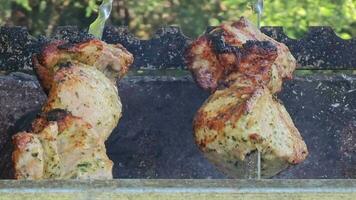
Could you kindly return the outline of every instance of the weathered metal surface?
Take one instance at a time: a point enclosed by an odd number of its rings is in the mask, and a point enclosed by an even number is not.
[[[356,69],[356,39],[344,40],[338,37],[330,27],[311,27],[304,37],[297,40],[288,38],[281,27],[263,27],[262,31],[278,41],[284,42],[290,49],[292,53],[296,58],[299,64],[299,68],[310,69]],[[109,43],[122,43],[128,50],[134,54],[135,59],[133,67],[138,68],[150,68],[154,69],[161,68],[185,68],[184,53],[186,48],[192,40],[184,35],[179,27],[167,27],[159,29],[151,39],[147,40],[141,40],[131,34],[127,28],[123,27],[106,27],[103,36],[103,40]],[[0,71],[30,71],[32,64],[30,60],[32,54],[37,52],[43,41],[48,39],[42,37],[36,39],[31,37],[25,29],[20,27],[0,27]],[[59,27],[53,36],[55,38],[62,38],[76,41],[88,38],[86,32],[80,31],[76,26],[68,26],[64,27]]]
[[[143,67],[148,68],[184,68],[185,66],[184,56],[185,50],[191,41],[192,40],[184,35],[179,27],[167,27],[157,30],[153,37],[149,40],[140,40],[129,33],[128,29],[123,27],[118,28],[112,27],[107,27],[105,31],[103,36],[103,40],[109,43],[120,43],[124,45],[128,50],[134,54],[134,61],[133,66],[137,68]],[[128,34],[127,36],[124,34]]]
[[[340,199],[347,200],[354,200],[356,195],[356,180],[262,180],[258,181],[254,180],[128,180],[121,179],[117,180],[101,181],[96,180],[88,181],[78,181],[74,180],[68,181],[0,181],[0,199],[5,200],[46,199],[44,200],[69,199],[81,200],[100,199],[142,199],[146,200],[175,199],[203,199],[210,200],[214,199],[235,200],[243,200],[252,199],[256,200],[289,199],[328,200]]]
[[[28,33],[26,29],[22,27],[11,27],[13,28],[5,27],[0,27],[0,71],[12,71],[23,70],[28,71],[32,69],[32,65],[31,56],[33,52],[31,49],[32,45],[36,42],[36,39],[32,38]]]
[[[227,178],[217,170],[201,155],[194,143],[192,132],[192,121],[195,113],[209,95],[200,90],[189,76],[176,77],[172,76],[129,76],[120,83],[119,90],[123,105],[123,116],[118,127],[107,142],[108,154],[115,164],[114,169],[114,177],[119,178]],[[356,138],[356,75],[333,75],[329,76],[317,75],[310,76],[297,76],[292,80],[285,83],[283,92],[279,95],[307,143],[310,154],[303,163],[289,168],[278,175],[274,178],[300,179],[305,178],[356,178],[355,142]],[[38,85],[31,78],[26,81],[17,81],[18,76],[0,76],[0,96],[7,95],[7,99],[1,102],[0,109],[7,108],[5,112],[0,111],[0,117],[3,121],[1,130],[7,130],[23,114],[34,108],[38,108],[45,98],[40,88],[36,87],[28,89],[30,85]],[[8,177],[4,173],[10,171],[4,169],[4,164],[10,164],[10,147],[3,147],[0,153],[0,167],[1,177]],[[16,126],[17,130],[26,125],[26,121],[20,120]],[[32,121],[27,117],[27,124]],[[0,133],[7,134],[11,131]],[[32,118],[37,115],[32,114]]]
[[[300,39],[293,39],[288,37],[285,33],[282,27],[263,27],[262,32],[281,42],[285,43],[289,48],[293,55],[296,59],[300,68],[311,69],[324,69],[328,68],[333,69],[356,69],[356,39],[344,40],[337,36],[331,27],[322,27],[316,26],[314,27],[310,27],[307,33]]]
[[[12,149],[10,137],[11,128],[20,117],[29,112],[35,110],[39,109],[45,99],[45,96],[35,77],[33,76],[21,73],[17,73],[7,76],[0,76],[0,155],[0,178],[1,174],[5,173],[4,168],[7,168],[6,173],[11,172],[10,161],[10,154],[4,152],[8,152],[11,148]]]

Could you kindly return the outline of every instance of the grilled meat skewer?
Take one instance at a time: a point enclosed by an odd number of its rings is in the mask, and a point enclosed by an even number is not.
[[[127,73],[129,65],[133,62],[133,56],[121,45],[111,45],[97,39],[91,39],[86,41],[74,44],[61,41],[56,41],[45,45],[41,53],[34,57],[35,70],[42,86],[48,95],[48,99],[42,109],[42,114],[34,121],[30,132],[21,132],[13,136],[14,149],[13,158],[16,179],[40,179],[99,178],[108,179],[112,178],[112,161],[107,157],[104,143],[116,126],[121,116],[122,107],[116,85],[116,79],[122,77]]]
[[[191,44],[187,51],[186,56],[188,66],[199,86],[211,92],[210,96],[196,114],[194,121],[194,130],[196,142],[207,158],[211,161],[221,170],[231,177],[240,178],[247,176],[241,170],[241,164],[250,153],[259,150],[262,155],[262,177],[271,177],[290,164],[296,164],[302,162],[306,157],[308,153],[306,145],[285,108],[274,95],[281,90],[283,80],[291,78],[296,66],[296,62],[286,46],[263,34],[246,19],[242,18],[233,24],[224,24],[203,35]]]

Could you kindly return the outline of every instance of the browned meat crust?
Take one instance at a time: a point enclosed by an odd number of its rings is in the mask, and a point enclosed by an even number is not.
[[[195,141],[207,157],[229,175],[239,177],[233,163],[244,159],[246,155],[257,149],[262,152],[263,158],[267,160],[285,161],[294,164],[299,163],[305,159],[308,153],[306,146],[301,136],[284,107],[272,94],[281,90],[283,79],[291,78],[296,65],[295,60],[285,45],[277,42],[262,33],[243,17],[232,25],[224,24],[195,40],[188,49],[186,55],[187,64],[198,85],[212,94],[196,114],[194,122]],[[268,168],[273,166],[264,166]]]
[[[36,72],[42,86],[48,95],[48,99],[42,109],[42,114],[32,123],[32,131],[17,133],[13,138],[14,150],[12,154],[16,179],[67,179],[71,178],[84,179],[88,178],[101,179],[112,178],[112,168],[113,164],[107,156],[104,143],[116,126],[121,116],[122,107],[116,85],[117,78],[121,78],[127,73],[129,65],[133,62],[133,56],[124,48],[120,45],[111,45],[96,39],[93,39],[78,43],[69,43],[62,41],[57,41],[47,44],[39,55],[33,57]]]

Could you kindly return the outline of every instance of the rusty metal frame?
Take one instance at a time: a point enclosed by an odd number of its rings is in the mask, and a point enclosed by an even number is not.
[[[262,32],[287,45],[298,62],[298,69],[328,70],[345,69],[354,70],[356,67],[356,38],[344,40],[337,36],[331,27],[324,27],[310,27],[307,33],[301,39],[293,39],[288,37],[285,33],[282,27],[261,27]],[[187,47],[193,39],[186,36],[179,27],[173,26],[164,27],[157,30],[153,36],[147,40],[142,40],[138,38],[129,31],[127,27],[121,27],[109,26],[105,28],[103,35],[103,40],[113,44],[120,43],[134,55],[135,59],[132,67],[137,69],[142,68],[158,69],[177,68],[185,68],[184,54]],[[22,27],[0,27],[0,71],[20,71],[31,72],[32,68],[31,58],[32,54],[38,52],[42,44],[51,39],[62,39],[77,42],[90,37],[86,31],[81,30],[75,26],[63,26],[57,28],[52,38],[42,37],[34,37],[29,34],[26,28]],[[212,29],[209,26],[207,30]]]
[[[83,199],[143,199],[147,200],[152,199],[222,199],[255,199],[259,200],[280,199],[318,199],[322,200],[335,199],[352,200],[356,199],[356,179],[342,180],[325,179],[291,180],[270,180],[266,179],[260,180],[234,180],[230,179],[222,180],[185,180],[181,179],[177,180],[131,179],[118,179],[114,180],[88,180],[44,181],[24,181],[0,180],[0,200],[33,199],[74,199],[78,200]]]

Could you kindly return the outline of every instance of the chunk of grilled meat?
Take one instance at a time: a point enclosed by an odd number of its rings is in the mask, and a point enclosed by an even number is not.
[[[38,132],[25,132],[14,135],[14,142],[15,150],[13,154],[13,160],[16,168],[15,175],[17,179],[59,179],[82,178],[112,178],[111,171],[113,164],[106,154],[106,150],[104,144],[104,139],[93,129],[91,125],[82,119],[62,111],[64,114],[63,118],[55,119],[50,119],[50,117],[42,118],[38,119],[36,125],[38,126],[40,122],[41,130]],[[50,112],[44,115],[52,115]]]
[[[207,158],[217,165],[223,172],[232,177],[245,177],[245,173],[241,175],[240,164],[251,152],[258,150],[262,153],[262,177],[268,177],[274,175],[289,163],[296,164],[304,160],[308,153],[306,145],[285,108],[272,94],[281,90],[283,79],[292,77],[292,73],[296,66],[296,62],[286,46],[263,34],[243,17],[240,20],[230,25],[224,24],[203,35],[191,44],[187,51],[187,63],[198,85],[204,89],[209,90],[212,94],[196,114],[194,121],[194,129],[196,142]]]
[[[224,80],[224,78],[239,67],[239,63],[237,61],[238,55],[233,53],[236,47],[240,47],[248,41],[268,41],[277,48],[277,57],[271,66],[270,77],[268,87],[273,94],[281,90],[282,82],[283,80],[292,78],[292,74],[296,66],[296,61],[290,52],[287,46],[272,39],[261,32],[251,23],[246,19],[242,17],[240,20],[232,24],[224,24],[214,29],[205,35],[197,39],[188,50],[187,57],[187,63],[197,82],[202,88],[209,90],[213,92],[217,89],[219,80]]]
[[[35,69],[41,84],[47,93],[52,85],[56,72],[60,69],[65,68],[69,68],[74,64],[83,64],[83,67],[99,70],[101,72],[115,84],[117,78],[122,78],[127,72],[129,67],[133,61],[133,57],[121,44],[106,44],[105,42],[95,39],[75,44],[64,41],[59,41],[53,42],[45,46],[40,54],[35,57],[34,60]]]
[[[31,131],[16,134],[13,138],[14,147],[13,158],[16,179],[57,179],[80,178],[112,178],[112,161],[107,157],[104,143],[117,124],[121,116],[122,107],[116,85],[116,79],[124,76],[133,60],[133,56],[120,45],[111,45],[95,39],[75,44],[70,44],[63,41],[56,41],[45,46],[40,54],[34,57],[35,69],[42,86],[48,95],[48,99],[43,107],[41,116],[33,122],[33,126]]]

